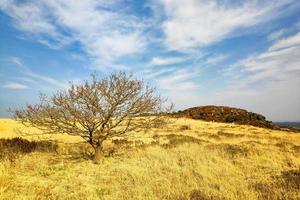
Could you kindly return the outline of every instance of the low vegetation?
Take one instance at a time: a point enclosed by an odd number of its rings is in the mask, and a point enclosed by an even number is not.
[[[21,155],[23,154],[30,153],[35,151],[46,152],[52,152],[56,151],[58,145],[54,143],[49,141],[31,141],[18,137],[16,138],[10,139],[6,139],[0,138],[0,150],[1,148],[0,156],[0,160],[4,160],[7,159],[11,161],[13,161]]]
[[[25,127],[13,120],[5,119],[0,120],[1,151],[12,152],[0,158],[0,199],[141,199],[192,200],[199,199],[203,200],[208,199],[299,199],[300,181],[300,135],[296,133],[239,125],[198,121],[180,118],[171,122],[162,128],[155,128],[137,131],[127,137],[115,137],[102,143],[105,159],[101,159],[100,164],[94,164],[90,158],[93,154],[93,149],[80,137],[58,134],[51,137],[45,135],[39,136],[39,130],[29,127]],[[15,130],[34,134],[24,136]]]

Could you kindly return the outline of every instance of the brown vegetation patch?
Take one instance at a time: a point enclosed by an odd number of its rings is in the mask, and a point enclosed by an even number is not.
[[[131,146],[134,142],[133,141],[129,141],[126,139],[114,139],[116,140],[112,140],[112,143],[118,146]]]
[[[131,141],[126,139],[114,139],[116,140],[112,140],[112,143],[116,146],[114,147],[120,148],[124,148],[124,147],[128,148],[133,147],[142,147],[152,145],[158,144],[158,141],[153,141],[149,144],[146,144],[144,141],[140,140],[135,140]],[[157,138],[155,137],[154,137],[152,138]]]
[[[281,172],[281,174],[277,176],[273,176],[272,178],[273,182],[262,182],[254,184],[251,187],[255,189],[258,193],[260,199],[298,199],[299,197],[298,193],[300,189],[300,171],[299,169],[297,170],[289,170]]]
[[[224,143],[220,144],[210,144],[207,146],[209,149],[216,150],[221,152],[225,152],[231,159],[239,157],[245,157],[249,156],[250,152],[250,150],[245,146],[234,144],[229,144]]]
[[[217,140],[221,140],[221,137],[217,134],[211,134],[207,137]]]
[[[254,140],[250,140],[248,141],[244,141],[240,143],[242,144],[254,146],[257,145],[263,145],[263,143],[259,141]]]
[[[300,153],[300,146],[298,145],[293,145],[292,150],[297,153]]]
[[[252,134],[261,135],[265,134],[269,134],[270,133],[266,131],[262,132],[256,130],[258,129],[253,129],[249,128],[248,130],[250,133],[250,130]],[[253,132],[253,130],[254,130],[254,131]]]
[[[236,134],[228,132],[225,132],[224,130],[220,130],[216,133],[220,136],[225,136],[223,137],[234,138],[243,137],[246,135],[244,134]]]
[[[191,130],[191,129],[190,125],[181,125],[179,129],[181,131]]]
[[[152,142],[152,145],[156,145],[160,143],[157,141],[161,138],[166,138],[169,142],[166,144],[162,144],[161,146],[165,148],[173,148],[177,146],[185,143],[189,143],[200,144],[207,143],[208,141],[201,139],[186,135],[168,134],[170,135],[154,135],[153,138],[156,141]]]
[[[195,189],[188,193],[180,194],[172,196],[169,196],[163,199],[170,200],[217,200],[222,199],[215,196],[209,196],[205,194],[199,190],[197,190]]]
[[[286,189],[291,190],[296,190],[300,191],[300,171],[299,169],[297,170],[290,170],[282,172],[282,173],[280,177],[284,180]]]
[[[194,190],[190,192],[189,196],[189,200],[208,200],[217,199],[214,197],[210,197],[204,194],[199,190]]]
[[[250,187],[252,188],[258,192],[258,195],[259,199],[269,199],[272,200],[270,199],[275,199],[276,195],[275,195],[273,190],[275,189],[268,183],[257,183],[255,184],[254,184]]]
[[[166,136],[169,141],[169,143],[168,144],[164,144],[163,147],[168,148],[173,148],[177,146],[182,144],[187,143],[202,144],[207,142],[207,141],[190,136],[185,135],[181,135],[171,134],[170,135],[166,135]]]
[[[233,158],[240,156],[245,157],[247,157],[249,154],[249,149],[247,147],[239,145],[229,144],[227,145],[225,145],[224,148],[225,152],[226,152]]]
[[[280,141],[282,142],[278,142],[274,145],[279,148],[283,151],[284,151],[288,152],[292,150],[291,146],[292,147],[295,146],[291,143],[286,141]]]
[[[45,152],[56,152],[58,147],[58,145],[52,142],[48,141],[31,141],[21,138],[14,138],[10,139],[0,139],[0,150],[1,148],[0,155],[0,160],[3,159],[13,160],[17,158],[19,155],[29,153],[36,151]]]

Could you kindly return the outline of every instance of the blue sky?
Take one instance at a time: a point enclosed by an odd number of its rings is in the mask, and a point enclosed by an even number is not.
[[[238,107],[262,114],[272,121],[300,121],[300,2],[296,0],[210,0],[151,0],[147,1],[121,0],[87,0],[83,1],[65,0],[0,0],[0,117],[9,117],[8,108],[22,107],[28,103],[38,102],[39,92],[50,94],[57,90],[67,88],[69,81],[77,83],[89,78],[89,73],[96,72],[102,77],[112,72],[122,70],[130,72],[157,87],[160,93],[174,103],[177,110],[194,106],[209,105],[224,105]]]

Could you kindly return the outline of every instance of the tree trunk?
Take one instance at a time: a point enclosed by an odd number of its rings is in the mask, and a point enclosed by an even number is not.
[[[99,162],[103,156],[102,146],[101,148],[101,146],[97,146],[95,149],[94,160],[95,163],[99,163]]]

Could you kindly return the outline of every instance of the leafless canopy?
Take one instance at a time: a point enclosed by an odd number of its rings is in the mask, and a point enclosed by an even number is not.
[[[155,89],[147,85],[142,81],[135,79],[131,76],[123,72],[119,72],[102,79],[98,79],[94,74],[91,81],[85,81],[82,85],[71,84],[69,89],[65,91],[59,91],[51,97],[41,96],[40,103],[35,105],[27,105],[26,109],[15,110],[15,118],[24,124],[36,127],[45,131],[50,131],[54,133],[59,133],[80,136],[88,142],[95,150],[95,158],[102,148],[102,142],[107,139],[117,136],[121,136],[126,133],[133,130],[156,124],[161,118],[163,99],[156,95]]]

